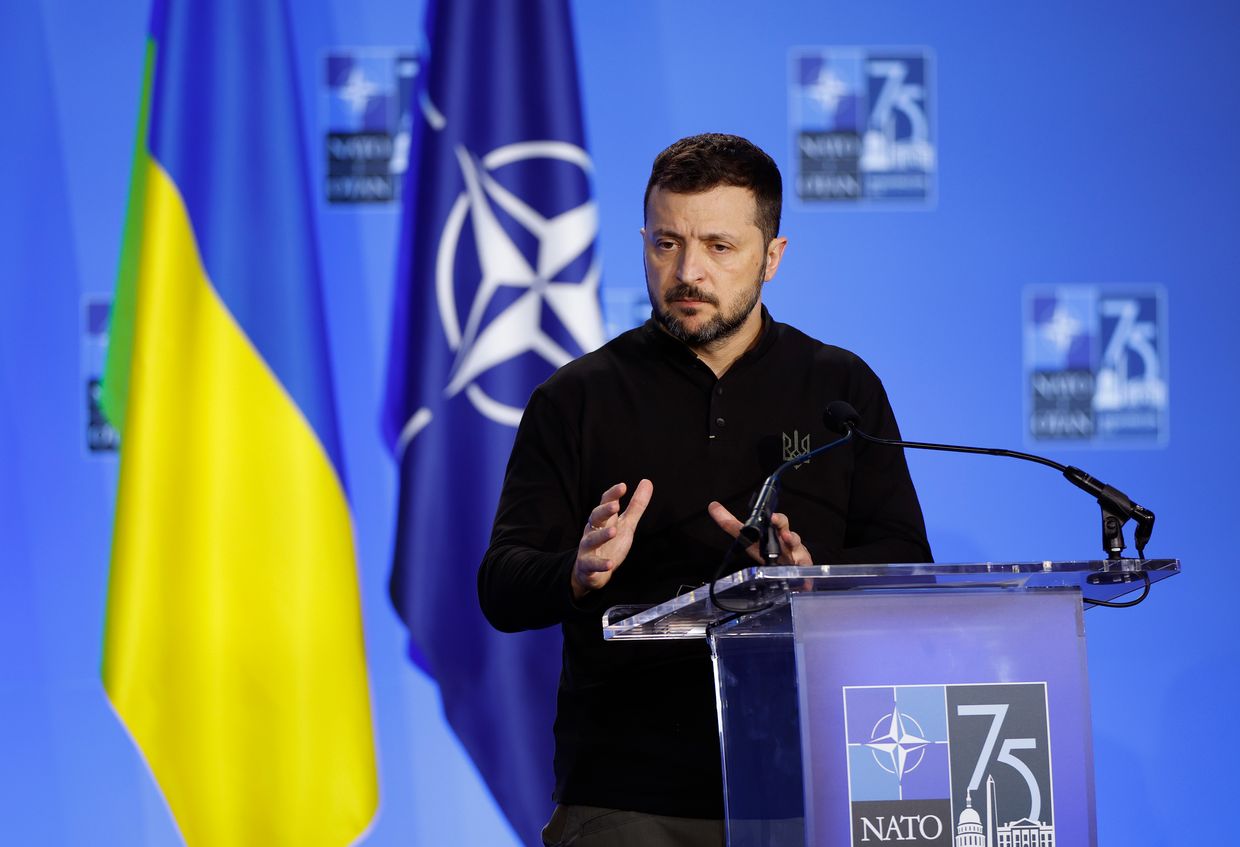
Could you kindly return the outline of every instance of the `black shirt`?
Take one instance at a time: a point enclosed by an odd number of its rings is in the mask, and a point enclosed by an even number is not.
[[[706,642],[603,642],[600,618],[605,609],[616,604],[661,602],[711,579],[731,540],[707,514],[706,504],[717,499],[743,520],[753,492],[782,460],[833,440],[820,418],[830,400],[845,399],[858,410],[864,432],[898,439],[898,430],[882,384],[864,362],[848,351],[820,343],[789,326],[772,321],[764,310],[762,336],[720,379],[687,347],[651,321],[562,368],[534,392],[522,418],[508,466],[490,544],[478,574],[481,609],[493,625],[506,632],[562,624],[565,643],[555,731],[556,801],[690,817],[722,817],[720,758],[711,666]],[[785,473],[778,505],[818,564],[929,561],[930,553],[920,509],[901,450],[859,442],[830,451]],[[637,529],[630,553],[605,587],[573,603],[569,576],[588,515],[608,487],[624,481],[630,493],[642,477],[654,482],[653,498]]]

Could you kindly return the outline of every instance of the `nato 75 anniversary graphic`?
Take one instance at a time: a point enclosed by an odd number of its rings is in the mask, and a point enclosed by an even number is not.
[[[844,688],[852,845],[900,844],[921,847],[1054,847],[1055,838],[1046,686],[1045,682],[960,685],[861,686]]]
[[[824,47],[798,49],[791,55],[792,73],[790,97],[797,198],[817,204],[899,201],[921,205],[932,199],[936,159],[930,53],[924,48]]]
[[[1025,293],[1025,359],[1028,435],[1033,441],[1134,446],[1164,444],[1168,438],[1169,389],[1166,297],[1162,288],[1155,285],[1098,286],[1094,285],[1029,286]]]
[[[411,125],[412,94],[414,79],[419,70],[419,60],[411,51],[392,48],[368,48],[361,50],[336,49],[326,56],[324,68],[326,179],[326,199],[333,204],[388,204],[400,200],[401,178],[406,168]]]

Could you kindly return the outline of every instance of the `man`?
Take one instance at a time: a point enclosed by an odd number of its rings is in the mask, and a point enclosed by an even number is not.
[[[607,845],[723,844],[721,774],[711,667],[705,642],[604,643],[599,616],[613,604],[658,603],[709,580],[742,523],[737,518],[764,477],[784,459],[783,441],[810,437],[812,447],[833,438],[820,421],[827,403],[844,398],[859,411],[864,430],[894,438],[899,434],[882,385],[860,358],[773,321],[761,303],[762,289],[777,273],[787,241],[778,235],[782,192],[780,174],[771,158],[743,138],[713,134],[682,139],[657,156],[646,191],[642,235],[652,320],[561,369],[532,395],[518,430],[487,554],[479,571],[480,602],[490,622],[505,632],[561,624],[565,645],[555,732],[556,811],[544,832],[545,844]],[[862,443],[818,457],[785,474],[778,513],[773,518],[785,564],[927,561],[930,555],[921,512],[901,451]]]

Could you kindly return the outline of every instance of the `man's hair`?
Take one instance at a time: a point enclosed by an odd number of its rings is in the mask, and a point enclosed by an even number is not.
[[[762,233],[766,244],[778,236],[782,202],[782,180],[778,168],[770,156],[746,139],[734,135],[707,133],[680,139],[661,152],[655,159],[643,200],[643,217],[651,194],[656,187],[669,192],[688,194],[701,193],[722,185],[746,188],[753,193],[756,203],[755,223]]]

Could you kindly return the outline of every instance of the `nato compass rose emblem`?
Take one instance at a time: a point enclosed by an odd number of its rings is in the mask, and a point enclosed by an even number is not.
[[[533,141],[504,145],[479,158],[460,144],[454,150],[464,186],[448,213],[437,251],[435,271],[436,299],[446,340],[455,355],[444,394],[451,398],[463,391],[477,411],[494,422],[516,427],[524,410],[491,397],[476,381],[487,371],[529,352],[545,360],[552,370],[568,363],[581,352],[595,349],[604,342],[598,293],[601,271],[596,253],[581,279],[564,278],[593,248],[598,232],[597,206],[592,199],[548,217],[501,182],[495,172],[542,159],[571,164],[587,175],[592,168],[588,154],[578,146],[562,141]],[[470,229],[480,278],[470,303],[459,305],[458,253],[467,224]],[[579,350],[573,353],[544,329],[544,312],[548,310]]]
[[[931,743],[919,723],[910,715],[903,713],[897,705],[892,711],[879,719],[871,730],[870,739],[864,746],[870,749],[876,763],[885,771],[895,775],[898,781],[903,782],[904,776],[913,771],[920,765],[925,754],[925,748]]]

